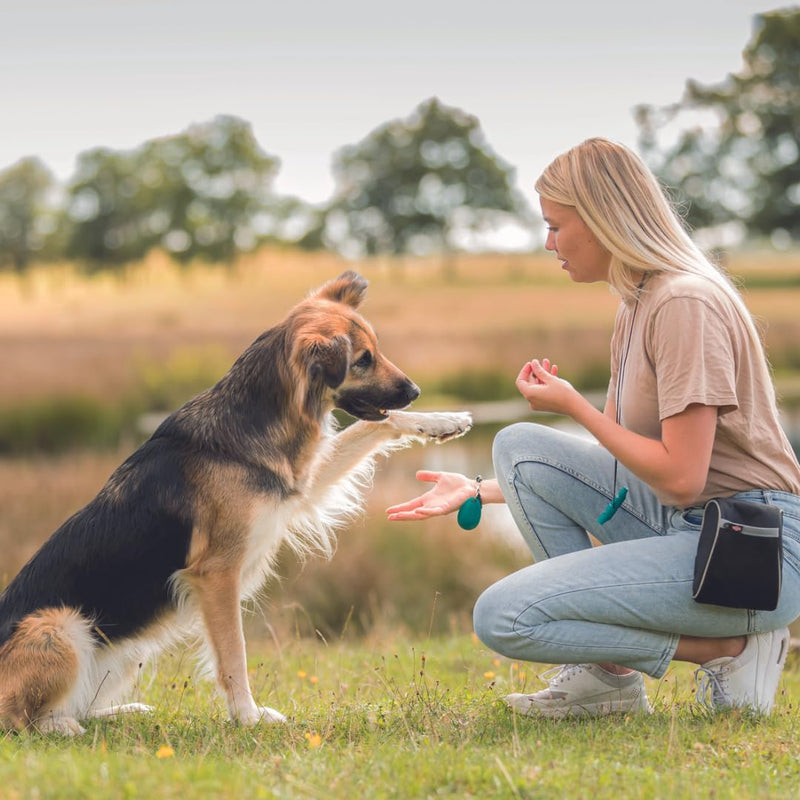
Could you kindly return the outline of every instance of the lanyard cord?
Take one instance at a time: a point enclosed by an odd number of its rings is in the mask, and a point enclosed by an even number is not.
[[[640,295],[646,279],[645,275],[638,285],[634,307],[629,327],[627,340],[618,372],[615,396],[615,420],[617,425],[621,425],[621,401],[623,382],[632,341],[632,337],[639,304]],[[605,524],[613,516],[624,501],[629,489],[623,485],[617,493],[618,460],[615,456],[614,461],[613,486],[613,499],[598,518],[599,524]]]

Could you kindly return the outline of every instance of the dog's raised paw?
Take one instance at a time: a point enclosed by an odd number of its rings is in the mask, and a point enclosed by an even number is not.
[[[471,415],[467,412],[409,412],[395,411],[388,414],[389,421],[400,432],[414,435],[425,440],[441,443],[463,435],[471,429],[473,423]]]

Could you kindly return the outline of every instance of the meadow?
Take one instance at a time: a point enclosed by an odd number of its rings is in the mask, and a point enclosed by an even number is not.
[[[5,798],[182,798],[369,798],[373,800],[420,798],[575,798],[579,800],[706,798],[730,800],[796,797],[800,771],[796,742],[800,731],[800,714],[793,699],[800,693],[800,671],[794,654],[786,671],[777,711],[763,721],[735,711],[710,718],[691,702],[691,671],[683,665],[673,668],[661,682],[647,681],[654,714],[559,721],[519,718],[508,713],[501,700],[505,693],[534,685],[536,668],[499,658],[467,636],[428,638],[424,635],[371,638],[351,643],[290,639],[251,659],[251,680],[260,699],[288,713],[288,723],[245,729],[230,726],[207,684],[196,680],[186,657],[163,658],[156,673],[143,672],[139,696],[156,707],[153,715],[90,722],[83,738],[70,740],[33,734],[0,739],[0,795]]]
[[[281,575],[246,617],[252,682],[259,700],[288,714],[288,724],[244,730],[229,725],[208,683],[195,674],[190,654],[180,650],[141,672],[139,699],[156,707],[154,715],[90,722],[87,735],[74,742],[31,734],[0,739],[0,797],[167,797],[595,797],[796,797],[799,785],[800,667],[796,651],[790,656],[776,713],[765,721],[738,712],[709,717],[692,702],[692,670],[676,664],[662,681],[647,681],[656,712],[651,716],[553,722],[513,718],[500,701],[506,692],[536,686],[545,666],[513,663],[486,650],[471,636],[470,609],[476,595],[497,577],[529,562],[510,521],[499,512],[468,535],[448,519],[403,527],[382,522],[382,509],[416,492],[414,469],[425,467],[487,473],[494,420],[447,446],[409,449],[380,464],[364,518],[342,534],[333,561],[281,559]],[[434,260],[346,263],[332,256],[265,251],[230,267],[198,264],[181,269],[157,254],[119,274],[82,275],[72,264],[37,268],[23,277],[0,273],[0,585],[4,584],[60,522],[91,498],[116,466],[144,434],[148,419],[174,407],[222,374],[236,354],[312,288],[354,265],[371,281],[363,312],[375,325],[383,350],[423,387],[420,408],[486,408],[485,402],[513,398],[513,378],[524,359],[546,355],[559,364],[561,374],[588,391],[603,388],[616,299],[602,286],[572,286],[552,256],[490,255],[462,257],[447,272]],[[759,320],[788,415],[800,406],[800,255],[741,253],[728,260]],[[65,429],[78,433],[75,439],[57,437]]]

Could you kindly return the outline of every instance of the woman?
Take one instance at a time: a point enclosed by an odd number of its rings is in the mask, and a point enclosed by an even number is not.
[[[481,481],[452,473],[419,472],[418,479],[436,484],[424,495],[386,510],[390,520],[422,519],[455,511],[479,490],[482,503],[506,502],[535,559],[534,564],[499,581],[480,596],[474,611],[475,632],[488,647],[511,658],[564,665],[552,671],[548,688],[534,694],[510,694],[505,700],[518,713],[549,716],[650,710],[641,672],[659,679],[673,659],[697,663],[698,699],[714,709],[735,706],[771,711],[789,642],[788,626],[800,613],[800,467],[778,420],[774,391],[758,333],[738,292],[693,244],[650,171],[632,151],[604,139],[590,139],[553,160],[535,184],[548,230],[546,245],[575,282],[607,281],[621,299],[611,344],[611,379],[604,411],[597,410],[544,359],[524,364],[515,384],[532,409],[568,415],[596,438],[596,443],[544,426],[522,422],[501,430],[492,450],[497,479]],[[703,506],[710,498],[728,496],[775,505],[784,512],[784,567],[780,602],[773,612],[698,604],[692,598],[693,569]],[[597,521],[609,501],[606,523]],[[604,546],[592,548],[589,532]]]

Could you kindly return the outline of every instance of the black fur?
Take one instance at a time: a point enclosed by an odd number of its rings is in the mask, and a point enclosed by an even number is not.
[[[173,442],[161,438],[150,440],[121,465],[95,499],[65,522],[30,560],[0,597],[0,645],[10,637],[20,619],[37,609],[64,606],[74,607],[95,621],[98,637],[110,641],[136,633],[170,604],[169,577],[184,565],[192,529],[186,506],[187,487],[181,458],[175,451]]]

